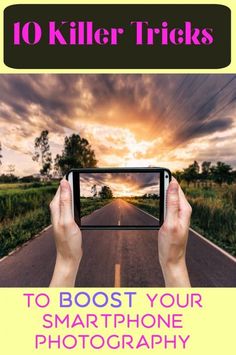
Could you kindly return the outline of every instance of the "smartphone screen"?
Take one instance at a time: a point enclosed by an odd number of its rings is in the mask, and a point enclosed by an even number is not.
[[[119,229],[120,228],[139,227],[147,229],[150,227],[155,228],[159,228],[163,217],[163,178],[164,172],[152,171],[124,171],[93,171],[89,172],[81,170],[73,175],[74,193],[74,201],[75,215],[79,220],[79,225],[83,228],[100,228],[107,227]]]

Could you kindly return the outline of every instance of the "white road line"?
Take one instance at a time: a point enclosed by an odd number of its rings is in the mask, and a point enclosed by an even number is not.
[[[217,245],[212,242],[197,232],[191,228],[188,229],[196,235],[196,236],[200,238],[213,247],[230,259],[235,262],[236,262],[236,258],[231,255]]]
[[[149,213],[137,207],[137,206],[130,203],[128,204],[130,204],[137,209],[150,217],[151,217],[156,220],[158,221],[160,220]]]
[[[195,234],[195,235],[203,240],[214,248],[216,249],[231,260],[235,262],[236,262],[236,258],[231,255],[217,245],[212,242],[197,232],[191,228],[188,229]],[[131,205],[133,206],[137,209],[153,218],[159,221],[158,219],[147,212],[142,210],[136,206],[135,205]]]
[[[0,259],[0,263],[2,262],[9,257],[12,256],[21,249],[23,248],[34,240],[43,235],[44,235],[44,231],[45,232],[53,226],[51,225],[49,225],[49,226],[45,228],[40,232],[21,245],[12,250],[9,254],[1,258]]]
[[[236,258],[231,255],[221,248],[206,238],[191,228],[188,229],[192,232],[196,235],[196,236],[200,238],[223,254],[224,256],[228,257],[231,261],[236,262]],[[37,238],[44,234],[50,227],[51,229],[51,225],[50,225],[47,227],[38,234],[37,235],[33,237],[25,243],[20,246],[16,248],[7,255],[4,257],[0,258],[0,263],[10,256],[11,256],[24,247],[32,241]],[[158,220],[157,218],[142,210],[137,207],[138,206],[132,205],[134,207],[145,214],[146,214],[155,219]],[[118,224],[120,227],[121,222],[122,221],[118,220]],[[112,203],[111,201],[108,205]],[[115,264],[117,265],[121,266],[119,264]],[[106,207],[107,205],[106,206],[103,207]]]

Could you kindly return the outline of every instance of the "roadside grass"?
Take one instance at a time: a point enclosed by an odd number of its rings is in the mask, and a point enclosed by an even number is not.
[[[26,184],[0,184],[0,257],[4,256],[17,246],[23,243],[39,232],[50,223],[50,214],[48,206],[56,191],[57,187],[57,183],[36,183]],[[236,257],[236,184],[219,186],[212,184],[208,186],[201,184],[197,186],[183,184],[182,187],[193,209],[191,223],[191,227],[219,246]],[[159,200],[146,199],[140,198],[125,198],[126,201],[151,214],[158,218],[159,212]],[[108,204],[112,200],[102,200],[98,198],[81,198],[81,215],[85,216],[90,214],[94,211]]]
[[[132,198],[125,198],[124,200],[136,206],[142,210],[147,212],[153,216],[157,218],[159,218],[159,199],[148,199],[138,198],[134,198],[130,197]]]
[[[28,212],[41,208],[42,210],[46,210],[50,201],[56,190],[55,186],[47,186],[43,187],[23,189],[17,188],[19,189],[0,190],[0,223],[3,223],[4,221],[11,220],[18,216],[23,216]]]
[[[26,188],[32,184],[28,183],[23,183],[25,184],[17,183],[0,183],[0,191],[5,190],[13,189],[17,189],[19,188],[21,189],[25,187]]]
[[[230,185],[225,184],[221,186],[214,184],[207,186],[199,183],[198,186],[182,184],[182,187],[188,200],[192,207],[191,227],[198,232],[234,256],[236,256],[236,184]],[[159,216],[159,200],[151,200],[139,198],[127,198],[124,200],[157,217]]]
[[[18,246],[24,243],[40,232],[44,228],[50,224],[50,214],[48,210],[37,209],[30,212],[25,213],[23,217],[21,216],[17,217],[12,220],[0,225],[0,258],[6,255],[12,250]]]
[[[35,181],[37,182],[23,183],[0,183],[0,192],[8,190],[20,189],[21,190],[25,189],[41,187],[52,186],[58,186],[58,182],[55,181],[51,182],[39,182]]]
[[[93,198],[87,197],[89,198],[81,198],[80,202],[81,206],[81,217],[87,216],[96,210],[106,205],[112,201],[112,199],[101,200],[100,198]]]
[[[205,186],[189,187],[185,185],[182,186],[188,200],[192,207],[191,227],[222,248],[234,256],[236,256],[236,184],[232,185],[222,185],[221,187],[217,185]]]
[[[39,232],[50,223],[50,219],[49,204],[56,190],[57,186],[56,184],[44,184],[36,185],[39,187],[32,187],[32,184],[27,186],[18,184],[12,184],[13,186],[7,189],[0,188],[0,258],[7,254],[14,248],[30,239],[33,236]]]

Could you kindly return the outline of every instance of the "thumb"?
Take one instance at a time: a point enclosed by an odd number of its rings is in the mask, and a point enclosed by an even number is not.
[[[62,219],[63,223],[67,223],[71,221],[73,219],[72,210],[72,195],[70,185],[68,181],[64,179],[60,181],[60,218]]]
[[[167,192],[167,203],[166,220],[168,220],[170,222],[177,219],[178,218],[179,208],[179,187],[178,183],[174,178],[170,183]]]

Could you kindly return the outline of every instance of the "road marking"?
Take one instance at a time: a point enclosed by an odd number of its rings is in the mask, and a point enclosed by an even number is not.
[[[188,229],[196,235],[196,236],[200,238],[213,247],[230,259],[235,262],[236,262],[236,258],[231,255],[217,245],[212,242],[197,232],[191,228]]]
[[[159,221],[159,219],[147,212],[141,209],[135,205],[134,205],[130,203],[130,205],[133,205],[131,206],[142,212],[150,217],[151,217],[156,220]]]
[[[217,245],[212,242],[208,239],[203,236],[191,228],[188,229],[195,234],[195,235],[203,240],[214,248],[218,250],[220,252],[225,256],[232,260],[234,262],[236,262],[236,258],[221,248]],[[158,219],[147,212],[142,210],[136,206],[131,204],[134,207],[145,214],[146,214],[153,218],[154,219],[159,221],[159,219]]]
[[[115,278],[114,287],[118,288],[121,287],[121,268],[120,264],[115,264]]]

